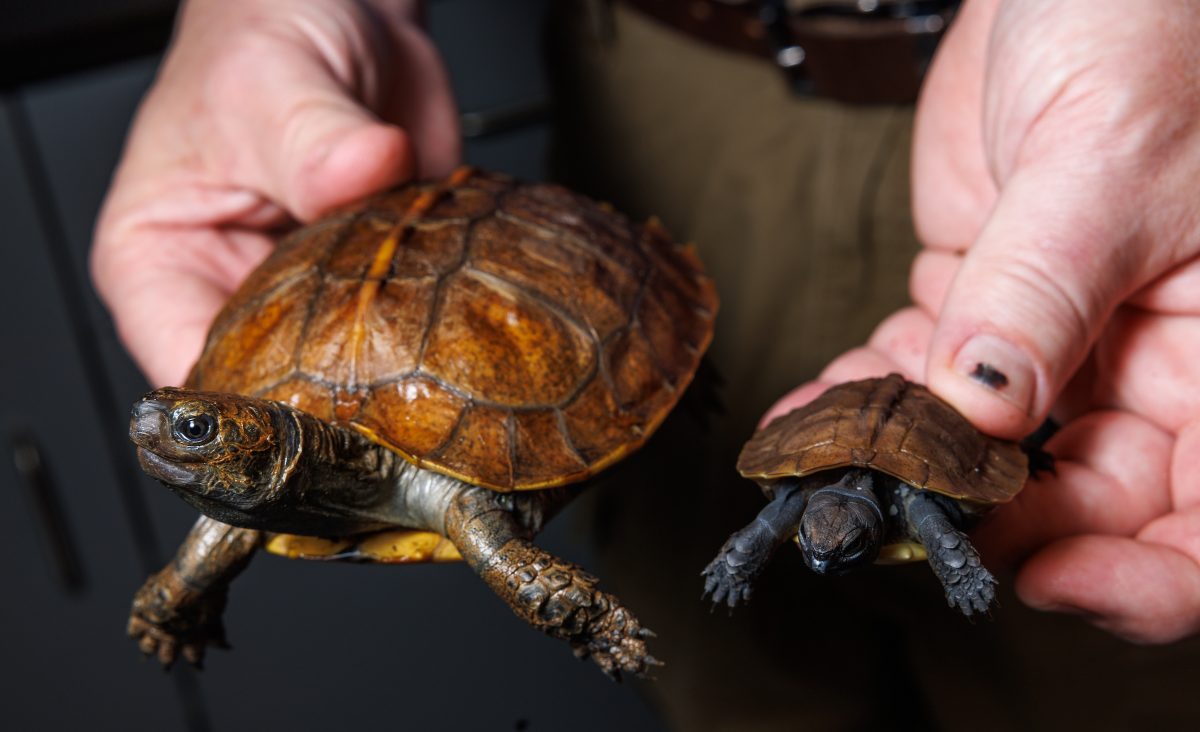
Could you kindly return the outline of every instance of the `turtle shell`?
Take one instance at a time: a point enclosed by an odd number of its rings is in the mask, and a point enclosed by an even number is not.
[[[850,382],[833,387],[808,404],[772,421],[749,440],[738,457],[738,471],[744,476],[758,481],[769,493],[771,483],[781,478],[807,475],[821,471],[851,466],[882,471],[914,487],[939,492],[979,509],[1010,501],[1022,488],[1028,475],[1028,455],[1018,444],[982,434],[955,409],[921,385],[909,381],[896,373],[886,377]]]
[[[445,181],[407,185],[307,226],[287,237],[232,297],[213,324],[205,347],[188,380],[189,388],[239,393],[284,402],[321,418],[359,431],[418,465],[499,491],[553,487],[586,478],[640,446],[670,412],[691,380],[711,339],[718,297],[692,248],[675,243],[655,220],[638,226],[612,210],[554,185],[522,183],[499,174],[462,168]]]

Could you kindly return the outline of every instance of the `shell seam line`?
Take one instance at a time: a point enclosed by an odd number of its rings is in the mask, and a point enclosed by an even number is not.
[[[350,331],[349,370],[346,386],[352,391],[358,389],[358,364],[361,350],[366,337],[366,314],[391,268],[393,259],[402,239],[407,237],[414,223],[433,208],[451,189],[459,185],[470,173],[469,169],[459,169],[445,182],[420,193],[392,228],[377,249],[365,274],[363,283],[359,291],[354,318]]]
[[[315,267],[318,277],[314,291],[308,302],[295,346],[292,361],[292,373],[301,373],[301,364],[303,349],[308,337],[308,332],[316,313],[316,306],[326,289],[326,275],[329,263],[333,258],[334,254],[348,238],[353,224],[359,219],[355,216],[347,220],[327,249],[319,264]]]
[[[472,238],[477,225],[482,219],[477,218],[469,221],[463,234],[463,249],[458,262],[453,267],[438,275],[434,285],[432,296],[432,302],[422,335],[415,362],[415,372],[421,372],[424,360],[433,329],[444,302],[444,285],[448,279],[462,270],[468,264]]]
[[[528,226],[538,231],[551,236],[560,237],[591,255],[604,260],[622,269],[628,269],[628,267],[584,237],[565,229],[558,230],[531,219],[517,215],[498,206],[495,215],[500,218],[519,225]],[[651,266],[645,254],[640,251],[636,252],[646,267]]]

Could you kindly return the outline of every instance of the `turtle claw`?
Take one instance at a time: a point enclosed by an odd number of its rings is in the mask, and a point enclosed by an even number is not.
[[[724,603],[731,611],[740,604],[748,603],[752,595],[754,581],[762,573],[780,542],[780,537],[794,533],[794,524],[799,521],[796,509],[804,505],[793,500],[795,492],[788,492],[775,499],[752,523],[730,536],[717,555],[700,574],[706,579],[702,598],[712,596],[712,610]]]
[[[154,658],[167,670],[181,657],[197,668],[202,668],[206,646],[228,647],[220,618],[225,602],[224,592],[194,595],[180,594],[169,590],[163,584],[166,580],[160,572],[149,580],[136,594],[126,632],[137,644],[144,658]]]
[[[650,667],[664,665],[659,660],[648,654],[644,639],[655,635],[647,629],[642,628],[634,616],[621,606],[612,604],[608,613],[592,624],[590,637],[573,643],[576,657],[589,658],[607,675],[619,683],[624,673],[643,678]]]
[[[988,614],[996,595],[996,580],[983,564],[979,553],[965,533],[954,527],[945,511],[936,500],[919,493],[909,499],[908,520],[915,530],[927,552],[929,565],[943,586],[948,605],[958,610],[968,618]]]
[[[645,676],[648,666],[663,665],[652,657],[647,655],[644,647],[632,646],[621,647],[612,645],[606,649],[598,649],[587,643],[578,645],[574,650],[576,656],[581,659],[591,659],[604,674],[614,681],[621,682],[625,673],[640,677]]]
[[[201,640],[184,640],[161,626],[142,617],[130,617],[128,628],[128,635],[137,642],[139,650],[145,659],[156,659],[164,670],[169,670],[174,664],[181,657],[196,668],[202,668],[205,648],[205,642]]]
[[[978,553],[962,532],[950,531],[942,535],[937,551],[930,558],[931,566],[943,584],[948,605],[958,610],[968,618],[989,614],[992,605],[996,598],[996,579],[982,564]]]
[[[953,586],[947,587],[947,601],[949,606],[958,610],[969,619],[979,615],[990,615],[991,607],[996,597],[996,580],[986,568],[978,566],[972,568],[973,571],[962,573]]]
[[[748,577],[738,571],[741,566],[733,566],[737,563],[729,561],[730,553],[723,550],[705,569],[702,573],[705,583],[702,599],[711,596],[712,604],[711,610],[715,610],[720,604],[725,604],[731,612],[738,604],[748,602],[752,594],[752,577]]]
[[[520,617],[549,635],[568,641],[577,659],[590,658],[609,677],[619,681],[623,674],[644,675],[649,665],[646,640],[655,636],[614,596],[597,588],[599,580],[593,575],[526,542],[513,542],[504,547],[502,558],[507,562],[489,565],[483,575]]]

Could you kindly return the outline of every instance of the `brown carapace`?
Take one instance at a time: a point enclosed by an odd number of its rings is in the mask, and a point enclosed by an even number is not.
[[[893,374],[885,378],[849,382],[830,389],[806,405],[776,419],[746,442],[736,466],[743,476],[759,482],[768,492],[775,480],[846,467],[866,468],[881,471],[917,488],[933,491],[980,508],[1008,502],[1022,489],[1029,471],[1027,455],[1017,443],[993,438],[978,431],[964,416],[924,387]]]
[[[237,393],[285,402],[319,418],[347,426],[396,451],[415,464],[497,491],[548,488],[582,480],[639,448],[665,418],[689,384],[712,337],[717,296],[692,247],[675,243],[654,218],[642,226],[557,185],[523,183],[499,174],[464,167],[445,181],[411,185],[366,201],[287,237],[237,292],[213,323],[205,350],[186,383],[190,389]],[[268,550],[291,557],[320,558],[350,554],[359,559],[399,562],[458,559],[455,548],[431,532],[394,530],[352,541],[283,535],[270,538]]]

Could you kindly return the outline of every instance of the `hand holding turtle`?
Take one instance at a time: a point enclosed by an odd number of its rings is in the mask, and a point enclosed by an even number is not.
[[[293,219],[307,221],[333,207],[414,177],[445,174],[460,155],[456,117],[446,75],[434,48],[420,28],[416,2],[405,0],[282,2],[278,0],[194,0],[185,5],[176,36],[154,86],[140,108],[123,157],[98,222],[92,256],[93,280],[116,322],[121,338],[151,383],[180,384],[201,349],[210,322],[234,289],[272,248],[268,231]]]
[[[977,532],[984,554],[1020,565],[1015,590],[1033,608],[1081,614],[1113,633],[1141,642],[1169,642],[1200,630],[1200,449],[1200,286],[1200,245],[1194,188],[1200,166],[1200,107],[1193,56],[1200,30],[1200,11],[1178,6],[1140,8],[1138,14],[1111,3],[969,2],[938,54],[919,109],[914,154],[914,204],[918,231],[927,248],[917,258],[910,287],[917,306],[897,313],[878,328],[866,348],[845,354],[820,376],[824,385],[895,370],[922,380],[989,434],[1018,439],[1051,414],[1064,426],[1047,447],[1058,457],[1058,476],[1043,476]],[[785,398],[767,415],[769,419],[813,398],[824,386],[810,383]]]

